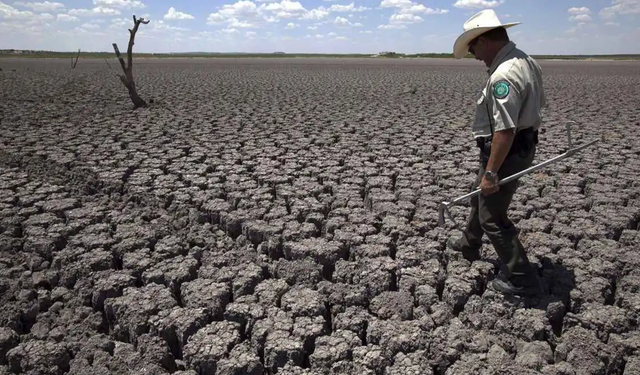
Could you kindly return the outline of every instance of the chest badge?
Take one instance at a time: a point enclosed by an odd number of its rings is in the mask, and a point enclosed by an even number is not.
[[[495,84],[493,92],[494,96],[499,99],[505,98],[508,94],[510,90],[510,87],[508,82],[504,81],[500,81]]]

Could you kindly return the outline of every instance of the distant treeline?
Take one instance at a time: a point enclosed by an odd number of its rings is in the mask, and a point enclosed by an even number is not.
[[[364,54],[360,53],[346,54],[297,53],[286,53],[282,52],[266,53],[230,53],[208,52],[166,53],[137,53],[133,53],[134,58],[306,58],[392,58],[453,58],[453,54],[449,53],[424,53],[408,54],[392,52],[383,52],[376,54]],[[77,51],[62,52],[54,51],[10,50],[0,50],[0,57],[22,57],[45,58],[74,58],[78,55]],[[627,60],[640,60],[640,54],[611,54],[609,55],[531,55],[535,58],[542,59],[604,59]],[[80,52],[80,58],[114,58],[115,56],[113,52]],[[468,55],[467,58],[472,58],[472,55]]]

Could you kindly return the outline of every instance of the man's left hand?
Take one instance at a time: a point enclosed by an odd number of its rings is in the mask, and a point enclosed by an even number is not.
[[[499,187],[498,183],[493,181],[489,179],[485,176],[483,176],[480,186],[481,191],[483,195],[489,195],[494,193],[498,191]]]

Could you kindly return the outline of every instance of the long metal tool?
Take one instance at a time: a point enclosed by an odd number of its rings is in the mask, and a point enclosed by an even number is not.
[[[596,139],[581,146],[573,148],[571,136],[570,125],[566,124],[568,143],[568,151],[553,158],[533,166],[507,177],[499,181],[498,185],[503,185],[533,171],[540,169],[555,162],[566,158],[596,143],[601,140],[605,140],[603,135],[600,139]],[[445,213],[458,229],[458,226],[452,217],[449,211],[449,207],[459,202],[477,195],[481,193],[481,189],[477,189],[477,190],[454,199],[450,201],[443,201],[439,206],[439,225],[443,227]]]

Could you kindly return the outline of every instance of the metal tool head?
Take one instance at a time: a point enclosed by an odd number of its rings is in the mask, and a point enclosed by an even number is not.
[[[453,225],[455,229],[461,230],[460,226],[458,224],[454,219],[451,214],[449,210],[449,208],[454,202],[443,201],[439,206],[438,215],[439,213],[439,226],[444,226],[445,222],[445,214],[449,219]]]
[[[571,125],[569,124],[573,123],[575,124],[576,122],[572,120],[569,120],[566,125],[567,135],[568,144],[568,148],[569,150],[573,148],[572,144],[571,131]]]

